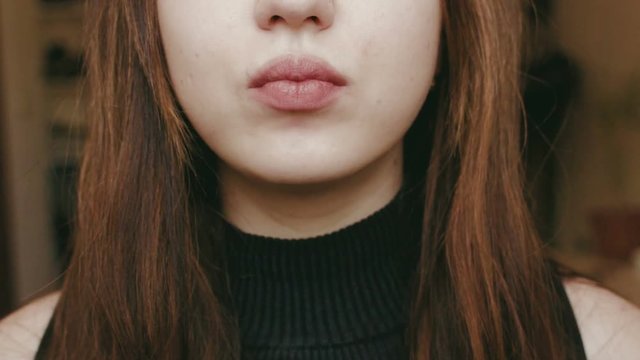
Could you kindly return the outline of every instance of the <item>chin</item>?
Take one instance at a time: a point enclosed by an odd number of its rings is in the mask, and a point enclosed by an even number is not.
[[[328,184],[346,178],[360,170],[358,166],[343,164],[336,162],[329,164],[320,164],[309,161],[304,164],[295,164],[290,163],[284,164],[269,164],[269,167],[261,167],[250,169],[241,172],[244,176],[248,176],[260,182],[269,183],[276,185],[288,185],[295,186]]]

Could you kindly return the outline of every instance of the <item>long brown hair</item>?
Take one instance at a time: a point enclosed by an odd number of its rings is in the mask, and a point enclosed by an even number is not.
[[[237,359],[240,351],[237,325],[226,304],[225,280],[217,233],[219,197],[215,176],[215,157],[192,130],[173,93],[161,42],[155,0],[89,0],[86,63],[91,128],[80,175],[78,213],[71,262],[65,273],[63,292],[54,315],[55,326],[48,357],[52,359],[116,359],[149,358]],[[406,332],[413,359],[578,359],[578,351],[569,343],[558,305],[560,301],[524,200],[520,154],[520,71],[523,2],[511,0],[442,0],[444,21],[441,68],[437,83],[405,141],[407,167],[424,186],[425,204],[421,253],[412,288],[411,322]]]

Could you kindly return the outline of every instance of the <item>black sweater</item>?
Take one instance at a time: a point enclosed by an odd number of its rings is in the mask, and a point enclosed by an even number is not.
[[[422,216],[420,203],[414,195],[407,196],[401,191],[390,203],[366,218],[332,233],[310,238],[290,240],[259,236],[243,232],[226,222],[224,241],[229,270],[233,309],[237,315],[242,345],[243,359],[295,359],[334,360],[377,359],[396,360],[409,359],[408,348],[405,342],[405,333],[408,317],[409,285],[417,263]],[[565,292],[561,290],[563,304],[575,345],[583,347]],[[46,347],[51,331],[51,322],[40,347],[39,354]]]
[[[420,214],[408,205],[414,204],[398,195],[387,205],[366,218],[332,233],[311,238],[288,240],[247,234],[226,223],[229,252],[231,284],[233,299],[239,319],[243,351],[248,359],[408,359],[407,348],[404,343],[404,332],[408,319],[409,280],[417,262]]]

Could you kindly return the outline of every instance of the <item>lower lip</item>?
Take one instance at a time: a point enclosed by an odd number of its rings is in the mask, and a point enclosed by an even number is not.
[[[344,87],[325,81],[311,79],[300,82],[285,80],[269,82],[259,88],[254,88],[250,89],[253,98],[258,101],[277,110],[286,111],[309,111],[318,110],[326,107],[333,103],[338,98]]]

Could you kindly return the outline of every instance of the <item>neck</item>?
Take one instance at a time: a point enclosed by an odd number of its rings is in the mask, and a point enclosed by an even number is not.
[[[228,222],[247,233],[283,238],[303,238],[321,235],[337,230],[368,216],[383,207],[397,194],[402,185],[402,148],[401,144],[379,159],[353,174],[335,180],[318,183],[292,184],[277,184],[246,176],[222,164],[219,168],[223,213]]]

